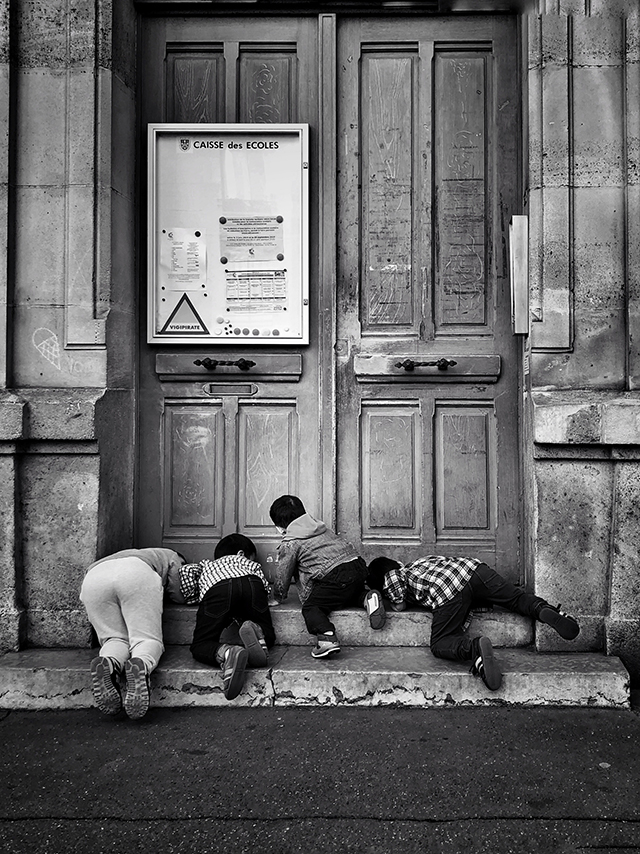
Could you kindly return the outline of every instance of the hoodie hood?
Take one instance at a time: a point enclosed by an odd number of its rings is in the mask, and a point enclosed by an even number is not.
[[[325,523],[314,518],[307,513],[299,517],[289,524],[283,536],[283,540],[300,539],[305,539],[313,537],[328,531]]]

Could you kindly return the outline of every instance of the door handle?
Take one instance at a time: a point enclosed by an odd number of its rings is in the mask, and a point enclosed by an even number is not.
[[[204,367],[208,370],[215,370],[217,366],[236,366],[242,371],[246,371],[253,367],[256,363],[253,361],[242,358],[240,358],[234,361],[212,359],[207,357],[202,360],[198,359],[193,362],[194,365]]]
[[[395,362],[395,368],[404,368],[405,371],[413,371],[415,367],[430,366],[434,366],[438,368],[438,370],[444,371],[451,367],[455,366],[457,364],[455,360],[450,360],[445,358],[441,358],[435,361],[421,362],[415,362],[411,359],[406,358],[403,362]]]

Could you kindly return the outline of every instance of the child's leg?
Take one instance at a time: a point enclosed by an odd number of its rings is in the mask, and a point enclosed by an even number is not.
[[[471,659],[472,653],[472,640],[464,631],[465,623],[471,609],[473,596],[471,587],[468,583],[455,597],[433,611],[430,647],[432,654],[436,657],[461,661],[467,661]]]
[[[153,569],[138,559],[126,558],[117,562],[119,566],[115,569],[115,583],[128,633],[131,658],[142,659],[147,676],[156,668],[164,650],[162,634],[163,590],[161,578]]]
[[[216,656],[220,642],[221,633],[228,627],[232,620],[231,607],[233,583],[238,579],[230,579],[214,584],[205,594],[198,608],[193,638],[190,648],[191,653],[196,660],[212,666],[217,666],[219,662]]]
[[[526,591],[503,578],[485,564],[480,564],[470,581],[476,596],[494,604],[498,604],[508,609],[550,625],[562,637],[567,640],[573,640],[580,632],[579,624],[574,617],[551,605],[545,600]]]
[[[234,585],[234,592],[231,605],[231,614],[241,626],[245,621],[251,621],[259,626],[262,631],[267,647],[271,648],[275,642],[275,632],[268,603],[268,596],[262,581],[256,576],[248,575],[237,579],[238,584]]]
[[[310,595],[302,606],[302,614],[310,634],[324,634],[336,631],[328,616],[333,611],[348,607],[355,604],[362,604],[364,597],[364,580],[366,567],[364,571],[359,561],[354,560],[337,566],[326,576],[313,584]]]
[[[130,656],[128,632],[115,591],[113,575],[111,569],[112,562],[96,566],[90,570],[85,577],[81,587],[80,598],[87,612],[88,618],[95,631],[101,646],[100,655],[115,661],[117,669],[122,669]]]
[[[528,592],[504,578],[486,564],[481,563],[472,576],[470,583],[475,598],[494,604],[528,617],[536,618],[539,610],[545,603],[543,599]]]

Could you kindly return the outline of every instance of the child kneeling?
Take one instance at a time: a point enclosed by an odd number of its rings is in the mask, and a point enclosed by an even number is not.
[[[275,644],[275,635],[268,603],[269,584],[258,562],[255,545],[250,539],[240,534],[232,534],[221,539],[215,549],[213,561],[206,559],[195,564],[186,564],[180,568],[180,589],[187,605],[199,602],[195,628],[190,650],[194,658],[201,663],[221,666],[224,695],[229,701],[238,696],[244,684],[246,666],[263,667],[268,664],[268,649]]]
[[[324,658],[339,653],[341,648],[329,614],[334,610],[356,606],[365,607],[372,629],[382,629],[387,618],[379,591],[364,587],[368,566],[352,545],[307,513],[302,502],[297,496],[283,495],[274,501],[270,509],[270,516],[283,538],[277,549],[278,559],[275,572],[274,587],[275,598],[280,602],[286,599],[291,582],[296,578],[303,618],[309,633],[316,636],[316,645],[310,653],[315,658]]]

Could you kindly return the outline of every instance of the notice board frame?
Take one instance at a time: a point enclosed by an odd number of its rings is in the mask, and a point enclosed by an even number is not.
[[[148,125],[147,208],[147,340],[149,344],[211,345],[305,345],[309,343],[309,124],[260,124],[156,123]]]

